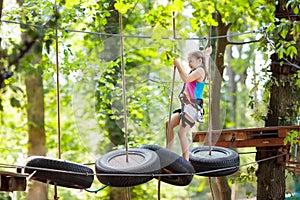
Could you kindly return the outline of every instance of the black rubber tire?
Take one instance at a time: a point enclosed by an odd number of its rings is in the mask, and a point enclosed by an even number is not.
[[[226,176],[234,173],[239,170],[239,168],[240,162],[238,153],[230,149],[221,147],[213,146],[212,145],[211,152],[211,157],[209,154],[209,146],[202,146],[200,147],[196,147],[191,149],[190,152],[190,161],[192,165],[193,165],[196,172],[196,175],[214,177],[222,176]]]
[[[117,187],[126,187],[138,185],[149,181],[154,178],[154,174],[158,174],[160,169],[160,165],[158,156],[153,152],[149,150],[145,149],[132,148],[128,150],[128,162],[126,162],[126,150],[118,150],[112,151],[104,155],[96,160],[95,166],[98,180],[103,184],[112,186]],[[130,174],[134,174],[131,177]]]
[[[55,184],[59,186],[71,188],[82,189],[89,188],[94,180],[94,173],[92,169],[82,165],[58,159],[49,158],[41,156],[32,156],[28,158],[26,163],[24,172],[30,174],[34,173],[31,178],[31,179],[42,182],[47,183],[49,180],[49,184]],[[58,169],[60,171],[54,171]]]
[[[188,185],[192,181],[194,172],[194,167],[187,161],[182,157],[175,153],[169,150],[156,145],[145,145],[140,148],[142,148],[149,149],[156,152],[160,159],[161,173],[162,174],[191,174],[189,175],[182,175],[174,176],[176,175],[166,176],[160,176],[160,180],[166,183],[167,183],[178,186],[184,186]]]

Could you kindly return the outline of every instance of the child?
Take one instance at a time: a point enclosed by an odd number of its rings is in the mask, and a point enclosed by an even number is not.
[[[184,83],[184,87],[179,96],[182,106],[182,108],[174,111],[171,117],[170,124],[170,131],[168,134],[169,128],[169,121],[166,122],[166,129],[167,149],[172,149],[174,141],[174,128],[178,125],[178,134],[180,141],[182,152],[182,157],[189,161],[189,144],[187,136],[188,131],[192,128],[196,121],[201,121],[198,115],[199,109],[202,109],[203,102],[202,98],[205,81],[208,75],[206,69],[212,49],[210,46],[205,53],[199,50],[189,53],[188,58],[189,66],[191,70],[189,74],[185,73],[179,61],[174,57],[174,65],[177,69],[181,78]]]

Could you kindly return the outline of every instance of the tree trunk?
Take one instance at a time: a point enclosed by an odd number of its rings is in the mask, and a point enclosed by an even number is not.
[[[293,89],[290,83],[292,75],[285,76],[287,75],[272,74],[276,79],[282,81],[279,85],[273,84],[271,90],[270,107],[269,105],[270,110],[267,116],[266,126],[292,125],[290,120],[286,119],[293,116],[292,111],[292,106],[296,101],[296,95],[292,93]],[[285,195],[285,162],[277,162],[277,159],[272,159],[259,163],[257,173],[257,200],[263,200],[284,199]],[[257,149],[256,160],[259,160],[278,155],[279,152],[282,147],[262,147]]]
[[[234,127],[231,128],[235,128],[236,126],[236,95],[237,85],[235,80],[235,76],[236,74],[232,66],[227,66],[227,73],[229,78],[228,83],[229,87],[228,92],[229,97],[230,105],[228,109],[229,113],[228,111],[226,114],[230,120],[230,121],[234,123]],[[228,47],[226,51],[227,55],[227,60],[229,64],[232,59],[233,59],[232,52],[232,47]]]
[[[27,99],[27,104],[28,126],[28,156],[37,155],[46,156],[46,148],[45,141],[46,143],[44,124],[44,101],[43,80],[42,75],[38,69],[33,69],[33,67],[31,72],[26,73],[25,79]],[[33,182],[29,189],[28,194],[28,200],[34,200],[38,199],[43,200],[49,199],[47,197],[47,191],[46,184],[35,181],[31,181]]]
[[[43,82],[42,75],[36,69],[32,69],[32,73],[26,73],[25,80],[28,105],[27,111],[28,115],[28,128],[29,126],[28,135],[28,156],[36,155],[40,155],[45,156],[46,154],[45,141],[46,141],[45,137],[44,122],[44,103]]]
[[[281,61],[275,53],[271,57],[272,61],[271,66],[273,84],[270,91],[271,93],[269,105],[270,110],[267,115],[266,126],[294,125],[296,118],[298,108],[297,103],[299,91],[299,88],[295,87],[296,83],[292,73],[291,66],[285,64],[282,66],[275,64]],[[272,159],[267,161],[259,163],[257,174],[257,200],[285,199],[285,164],[282,162],[277,162],[277,159]],[[281,147],[265,147],[261,148],[257,148],[257,152],[256,159],[258,160],[278,155],[279,151]],[[278,18],[286,18],[292,21],[297,18],[290,18],[289,16],[292,12],[285,8],[287,0],[280,0],[276,6],[275,16]],[[292,40],[291,35],[287,33],[288,37],[285,40]],[[277,80],[276,84],[273,80]],[[300,57],[298,52],[298,59]],[[298,16],[298,21],[300,17]],[[293,16],[297,15],[292,14]],[[299,46],[298,51],[299,53]]]
[[[42,44],[37,40],[33,39],[24,31],[21,36],[24,44],[33,42],[33,46],[29,49],[25,56],[32,55],[33,59],[28,62],[27,60],[23,62],[24,67],[27,71],[25,75],[25,80],[27,101],[28,135],[28,156],[37,155],[46,156],[46,141],[44,123],[44,94],[43,83],[42,70],[38,67],[34,66],[41,61],[42,53]],[[47,200],[47,189],[46,184],[36,181],[32,181],[32,185],[30,185],[27,196],[29,200]],[[21,7],[24,1],[19,1]]]
[[[212,121],[212,129],[214,130],[218,130],[222,128],[220,111],[221,89],[222,78],[225,66],[224,65],[224,56],[227,43],[228,43],[227,38],[219,38],[217,41],[217,45],[215,59],[216,68],[214,74],[212,85],[211,103],[212,103],[211,109]],[[216,182],[220,199],[221,200],[230,200],[231,198],[231,190],[229,186],[227,181],[227,177],[217,177]],[[226,35],[228,31],[229,27],[224,24],[221,20],[222,18],[219,13],[216,15],[219,25],[217,29],[218,35]],[[218,139],[219,135],[214,135],[212,139],[212,144],[213,146]]]

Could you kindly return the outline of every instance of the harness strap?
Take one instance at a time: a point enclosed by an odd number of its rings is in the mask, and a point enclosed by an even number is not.
[[[182,125],[185,129],[186,125],[186,123],[192,128],[195,124],[196,123],[189,120],[189,119],[185,117],[184,108],[185,104],[190,104],[198,110],[199,110],[199,105],[202,109],[203,105],[203,100],[201,99],[194,99],[190,100],[185,96],[184,92],[186,84],[185,82],[183,86],[183,87],[180,93],[179,97],[181,104],[181,111],[180,116],[182,121]],[[190,71],[190,73],[191,73],[199,67],[196,68]],[[206,73],[204,79],[205,80],[206,78]]]
[[[191,128],[195,125],[195,122],[191,122],[190,120],[185,117],[185,113],[182,111],[180,114],[181,119],[183,128],[187,127],[186,126],[186,122]]]

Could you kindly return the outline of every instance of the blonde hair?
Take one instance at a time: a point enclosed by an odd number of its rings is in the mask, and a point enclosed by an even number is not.
[[[207,66],[204,64],[206,64],[206,60],[204,52],[199,50],[195,50],[197,51],[190,52],[188,55],[188,57],[192,57],[198,59],[200,59],[201,57],[202,62],[200,67],[202,67],[204,69],[205,73],[205,79],[209,77],[209,75],[207,71]]]

